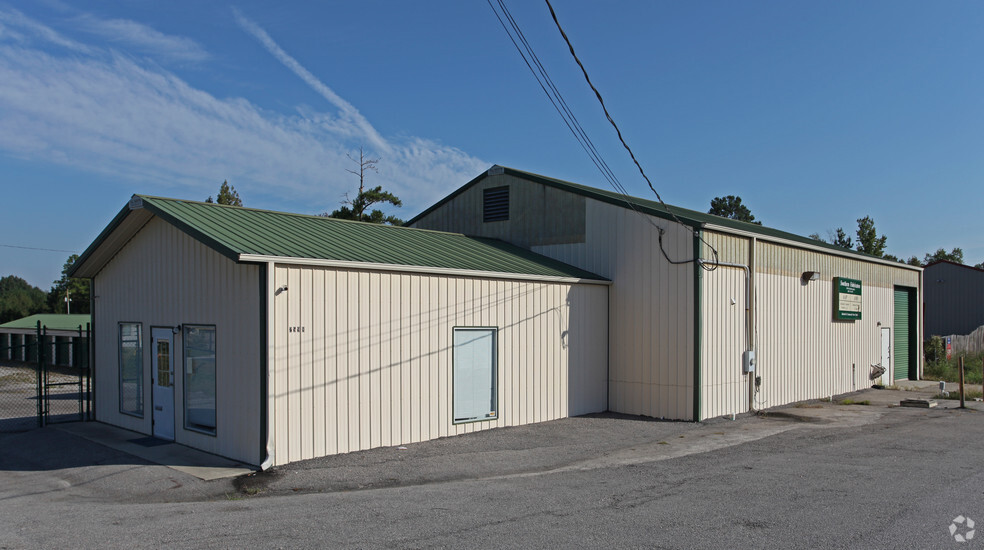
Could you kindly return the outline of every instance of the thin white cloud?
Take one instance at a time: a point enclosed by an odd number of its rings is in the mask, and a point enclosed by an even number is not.
[[[233,12],[237,22],[243,29],[254,37],[279,61],[286,67],[293,72],[315,91],[342,112],[345,117],[361,129],[372,144],[383,152],[388,152],[390,149],[389,145],[355,107],[339,96],[304,67],[295,59],[284,51],[261,27],[247,18],[237,9],[233,8]]]
[[[455,148],[417,137],[383,140],[353,106],[332,93],[339,114],[307,110],[288,115],[267,111],[242,98],[218,98],[193,86],[154,63],[84,45],[67,53],[49,47],[61,36],[37,22],[0,12],[1,21],[9,30],[29,36],[30,41],[0,41],[0,151],[37,162],[53,162],[99,174],[130,185],[136,192],[152,184],[183,187],[179,195],[205,198],[226,178],[245,196],[275,196],[283,207],[308,212],[334,209],[342,196],[354,188],[352,176],[344,170],[352,164],[346,156],[374,135],[388,149],[373,152],[382,156],[379,175],[373,178],[404,199],[403,215],[409,215],[462,184],[489,164]],[[44,48],[31,44],[41,38]]]
[[[7,32],[0,36],[9,36],[21,41],[25,39],[24,35],[13,30],[18,28],[51,44],[82,53],[92,53],[92,48],[66,37],[54,30],[26,16],[21,12],[12,8],[0,8],[0,23],[8,27]]]
[[[101,19],[85,14],[77,18],[78,28],[100,36],[108,40],[130,46],[144,52],[172,60],[198,62],[206,61],[210,56],[199,44],[190,38],[165,34],[152,28],[132,20],[116,19]]]

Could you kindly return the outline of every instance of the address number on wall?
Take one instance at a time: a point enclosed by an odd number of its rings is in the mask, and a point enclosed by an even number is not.
[[[305,332],[305,327],[303,326],[292,326],[288,327],[288,332],[291,333],[301,333]]]

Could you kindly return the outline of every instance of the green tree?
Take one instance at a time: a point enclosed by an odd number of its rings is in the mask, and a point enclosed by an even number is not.
[[[942,260],[953,262],[959,264],[963,264],[963,252],[961,248],[954,248],[948,253],[944,248],[939,248],[937,251],[931,254],[927,253],[924,258],[923,262],[924,266],[937,261],[944,261]]]
[[[0,323],[4,323],[34,314],[44,312],[46,308],[46,295],[42,289],[32,286],[24,279],[12,275],[0,278]]]
[[[392,215],[385,215],[382,210],[376,209],[368,210],[375,204],[390,204],[396,207],[402,207],[402,201],[392,193],[383,190],[382,186],[366,189],[365,184],[366,171],[378,172],[376,165],[380,160],[367,158],[361,147],[358,160],[349,155],[346,156],[358,166],[355,170],[349,169],[345,170],[359,177],[359,184],[358,193],[354,199],[350,200],[346,197],[342,207],[330,213],[323,213],[322,216],[327,217],[381,224],[402,225],[404,221]]]
[[[846,232],[840,227],[836,229],[836,233],[830,238],[830,243],[843,248],[849,249],[853,249],[854,244],[852,238],[846,234]]]
[[[732,195],[724,197],[716,197],[710,201],[711,209],[707,212],[710,214],[745,222],[761,225],[761,221],[755,221],[755,217],[747,206],[743,205],[740,197]]]
[[[215,202],[210,195],[205,202],[210,203],[214,202],[221,205],[226,205],[242,207],[243,204],[237,192],[233,186],[230,186],[226,179],[221,186]]]
[[[883,256],[886,247],[887,237],[883,235],[879,237],[873,221],[870,216],[866,216],[857,220],[858,225],[856,249],[860,252],[880,257]]]
[[[90,283],[89,279],[69,278],[68,272],[72,266],[78,259],[80,255],[72,254],[63,266],[62,277],[58,280],[54,281],[53,285],[47,296],[47,302],[48,310],[55,313],[90,313]],[[70,302],[66,302],[66,296],[69,298]]]

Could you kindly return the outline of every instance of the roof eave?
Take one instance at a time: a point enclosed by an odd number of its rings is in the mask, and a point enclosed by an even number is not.
[[[588,284],[611,285],[612,281],[602,278],[596,279],[555,275],[545,275],[502,272],[397,264],[393,264],[296,257],[275,256],[251,254],[239,254],[237,261],[247,263],[274,263],[377,271],[404,272],[439,275],[516,280],[573,284]]]

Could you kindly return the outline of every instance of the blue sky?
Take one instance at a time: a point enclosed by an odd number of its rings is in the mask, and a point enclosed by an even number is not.
[[[362,146],[381,161],[367,183],[384,185],[405,200],[397,215],[408,218],[495,163],[599,187],[608,185],[562,123],[484,1],[215,3],[176,1],[0,2],[0,275],[15,274],[47,290],[69,254],[16,247],[82,252],[134,193],[203,200],[228,179],[248,206],[313,214],[333,209],[356,185],[347,156]],[[757,2],[598,2],[555,0],[558,16],[633,149],[667,203],[704,211],[713,197],[736,193],[766,225],[805,235],[844,227],[852,235],[859,217],[871,215],[895,256],[923,255],[938,248],[962,247],[968,264],[984,261],[984,153],[984,2]],[[543,3],[511,0],[508,7],[602,155],[632,194],[650,196],[573,62]]]

